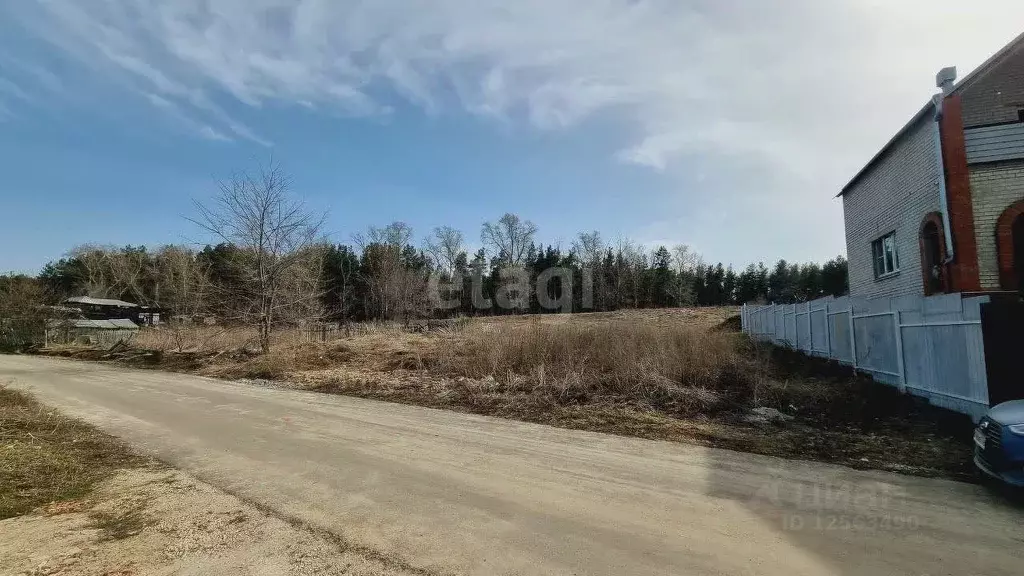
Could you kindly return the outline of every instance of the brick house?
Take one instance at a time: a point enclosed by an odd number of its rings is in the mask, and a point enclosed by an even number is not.
[[[927,103],[870,161],[840,192],[843,202],[851,295],[858,297],[881,297],[959,292],[1024,291],[1024,33],[967,76],[956,83],[956,68],[940,70],[936,84],[943,91]]]

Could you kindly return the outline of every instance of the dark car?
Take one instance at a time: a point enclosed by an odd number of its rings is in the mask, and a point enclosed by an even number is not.
[[[1024,487],[1024,400],[1015,400],[994,406],[980,421],[974,432],[975,454],[974,461],[978,469],[990,476],[1016,487]]]

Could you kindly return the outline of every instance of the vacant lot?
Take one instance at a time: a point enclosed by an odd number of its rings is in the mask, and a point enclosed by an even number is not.
[[[391,325],[352,326],[343,336],[324,343],[303,343],[296,334],[282,333],[272,354],[260,357],[248,349],[249,334],[210,327],[189,331],[155,330],[144,333],[131,349],[108,352],[57,351],[53,353],[265,383],[492,415],[560,426],[652,438],[683,441],[773,455],[837,462],[860,468],[878,468],[917,474],[970,478],[970,420],[935,408],[839,367],[754,343],[736,331],[735,308],[634,311],[613,313],[485,318],[451,323],[422,332]]]

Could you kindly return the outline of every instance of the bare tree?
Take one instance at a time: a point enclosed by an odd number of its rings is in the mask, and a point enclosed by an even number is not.
[[[411,243],[413,236],[412,228],[403,222],[394,222],[382,228],[370,227],[365,234],[357,234],[353,238],[363,251],[363,265],[366,270],[364,279],[370,291],[369,309],[380,318],[391,319],[401,317],[407,319],[420,314],[430,308],[427,287],[426,271],[416,268],[409,254],[416,255]]]
[[[496,223],[486,222],[482,226],[481,239],[485,246],[489,246],[497,257],[512,266],[521,266],[537,231],[537,226],[530,221],[520,219],[516,214],[506,213]]]
[[[590,232],[582,232],[577,235],[577,239],[573,243],[572,248],[572,252],[582,264],[595,268],[599,265],[604,253],[604,244],[599,232],[600,231],[594,230]]]
[[[82,274],[77,280],[76,288],[93,297],[107,297],[112,287],[113,282],[110,276],[110,254],[113,248],[89,244],[84,244],[71,249],[68,254],[69,257],[78,261]]]
[[[648,259],[643,247],[626,238],[621,238],[618,243],[617,252],[621,257],[624,268],[619,271],[620,279],[618,289],[620,301],[626,303],[630,307],[639,307],[642,300],[643,284],[641,280],[643,272],[648,267]]]
[[[426,240],[424,245],[425,249],[431,256],[437,269],[449,274],[449,279],[455,275],[458,258],[464,251],[464,238],[462,233],[457,229],[447,226],[434,228],[432,235]]]
[[[413,236],[413,230],[407,223],[399,221],[395,221],[383,227],[371,226],[368,228],[366,233],[357,233],[353,235],[353,241],[363,249],[372,244],[377,244],[395,247],[400,251],[405,246],[411,243]]]
[[[580,232],[572,245],[572,253],[585,271],[583,277],[584,287],[589,281],[593,299],[590,303],[595,306],[597,311],[606,309],[610,300],[605,276],[602,272],[602,259],[604,255],[605,246],[598,230],[594,230],[590,232]]]
[[[264,353],[270,351],[272,330],[279,322],[313,314],[322,289],[322,245],[319,234],[327,215],[309,212],[300,201],[290,198],[291,179],[272,160],[269,165],[259,165],[255,171],[236,174],[226,181],[219,182],[219,192],[208,206],[196,201],[198,216],[191,220],[203,229],[239,249],[239,256],[235,262],[238,281],[220,288],[222,297],[228,298],[239,313],[239,319],[258,328],[260,350]]]
[[[119,298],[125,297],[138,304],[147,305],[155,304],[159,299],[159,287],[157,286],[152,300],[146,290],[146,282],[153,277],[152,263],[143,247],[127,246],[119,250],[113,249],[107,251],[106,263],[111,283],[109,291],[112,296]]]
[[[17,349],[30,344],[43,342],[48,314],[43,306],[45,297],[43,287],[37,279],[28,276],[10,274],[12,275],[0,275],[0,350]]]
[[[677,244],[672,251],[672,263],[674,271],[674,284],[672,288],[673,298],[678,306],[693,306],[696,302],[696,296],[693,289],[694,275],[697,267],[701,262],[701,256],[685,244]]]
[[[153,257],[153,267],[154,299],[157,305],[170,311],[179,316],[191,317],[205,310],[210,291],[209,273],[196,258],[192,251],[183,246],[167,245],[156,251]]]

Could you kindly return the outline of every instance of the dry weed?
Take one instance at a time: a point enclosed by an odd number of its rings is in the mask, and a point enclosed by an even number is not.
[[[23,514],[36,507],[51,502],[78,499],[87,494],[93,485],[110,475],[117,469],[142,464],[141,460],[113,438],[78,420],[66,417],[40,404],[27,394],[0,385],[0,519]]]
[[[555,396],[562,402],[585,402],[596,397],[628,397],[655,407],[681,413],[715,410],[743,398],[759,368],[739,349],[743,344],[739,335],[722,332],[712,332],[687,326],[626,321],[610,323],[553,323],[538,321],[526,323],[489,323],[471,324],[457,336],[441,340],[429,365],[440,373],[477,379],[493,378],[501,391],[512,393],[542,393]]]

